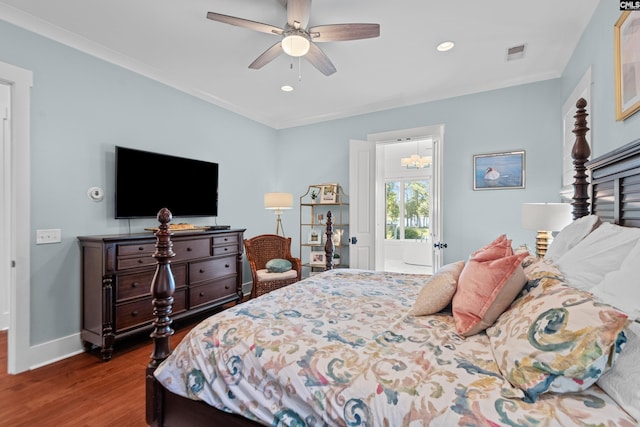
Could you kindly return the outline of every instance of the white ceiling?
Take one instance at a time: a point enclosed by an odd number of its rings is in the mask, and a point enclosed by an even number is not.
[[[278,0],[0,0],[0,18],[125,67],[277,129],[301,125],[547,79],[559,77],[597,5],[599,0],[539,0],[526,2],[518,0],[453,1],[401,0],[314,0],[311,10],[310,26],[341,23],[380,23],[381,36],[372,39],[326,43],[320,45],[338,70],[327,78],[302,58],[300,70],[297,59],[282,55],[258,71],[247,67],[260,54],[279,40],[278,36],[257,32],[205,19],[208,11],[240,17],[281,27],[286,23],[286,11]],[[525,58],[506,62],[506,49],[523,43],[527,45]],[[435,45],[444,40],[455,41],[456,49],[444,53],[436,52]],[[286,94],[279,89],[285,83],[296,89]]]

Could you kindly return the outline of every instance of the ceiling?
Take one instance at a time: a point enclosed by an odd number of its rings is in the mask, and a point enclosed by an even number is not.
[[[257,32],[205,19],[209,11],[240,17],[281,27],[286,23],[286,12],[280,0],[0,0],[0,18],[162,82],[276,129],[285,128],[559,77],[597,5],[599,0],[541,0],[526,2],[515,0],[456,1],[394,0],[314,0],[311,9],[310,26],[341,23],[380,23],[380,38],[324,43],[320,45],[338,70],[327,78],[305,60],[282,55],[259,70],[248,69],[248,65],[265,50],[279,41],[279,36]],[[506,49],[526,43],[525,57],[507,62]],[[457,46],[449,52],[436,52],[436,44],[446,40],[453,40]],[[293,86],[295,91],[285,93],[279,88],[286,84]]]

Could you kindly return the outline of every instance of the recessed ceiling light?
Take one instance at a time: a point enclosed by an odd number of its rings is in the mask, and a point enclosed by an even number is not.
[[[288,85],[283,85],[281,88],[282,91],[286,92],[290,92],[294,90],[294,88],[292,86]]]
[[[437,49],[438,51],[443,52],[450,50],[455,46],[455,43],[452,41],[445,41],[438,44]]]

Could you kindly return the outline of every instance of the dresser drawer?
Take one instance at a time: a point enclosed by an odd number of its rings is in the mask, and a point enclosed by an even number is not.
[[[150,295],[150,286],[155,273],[155,269],[141,272],[119,275],[116,280],[116,302],[147,295]],[[171,270],[174,277],[175,288],[180,288],[186,286],[186,265],[182,265],[172,266]]]
[[[229,245],[227,246],[214,246],[213,249],[213,254],[214,256],[223,255],[233,255],[237,254],[239,248],[235,245]]]
[[[216,246],[223,245],[238,244],[238,235],[236,234],[228,234],[230,235],[225,235],[215,236],[213,239],[213,245]]]
[[[189,299],[189,308],[194,308],[198,306],[210,303],[223,298],[236,295],[236,277],[231,277],[206,284],[191,287],[189,290],[190,294]]]
[[[152,254],[148,254],[139,257],[125,258],[117,257],[117,263],[116,270],[122,270],[153,265],[156,265],[157,263],[156,259],[152,257]]]
[[[173,241],[173,251],[176,255],[170,260],[173,262],[202,258],[211,256],[211,238],[203,238],[199,239],[179,241]]]
[[[116,255],[119,257],[125,257],[138,255],[142,255],[146,254],[151,255],[155,252],[155,242],[146,242],[142,243],[120,244],[116,245]]]
[[[189,281],[191,285],[211,280],[229,275],[236,275],[236,256],[231,256],[222,258],[190,263],[189,268]]]
[[[151,298],[147,298],[142,300],[117,305],[116,309],[115,332],[120,332],[130,328],[147,324],[154,320]],[[172,315],[186,310],[186,289],[182,289],[174,293],[174,303],[172,309]]]

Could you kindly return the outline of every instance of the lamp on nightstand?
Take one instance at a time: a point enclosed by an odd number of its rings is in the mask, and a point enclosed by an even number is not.
[[[291,209],[293,204],[293,197],[291,193],[274,192],[272,193],[266,193],[264,196],[264,201],[265,209],[274,210],[277,217],[276,234],[279,234],[280,230],[282,230],[282,236],[286,238],[282,224],[281,218],[282,210],[287,209]]]
[[[553,239],[552,232],[561,230],[571,222],[571,205],[567,203],[526,203],[522,205],[522,227],[526,229],[537,230],[536,243],[536,254],[540,259],[544,256],[548,247],[551,243]]]

